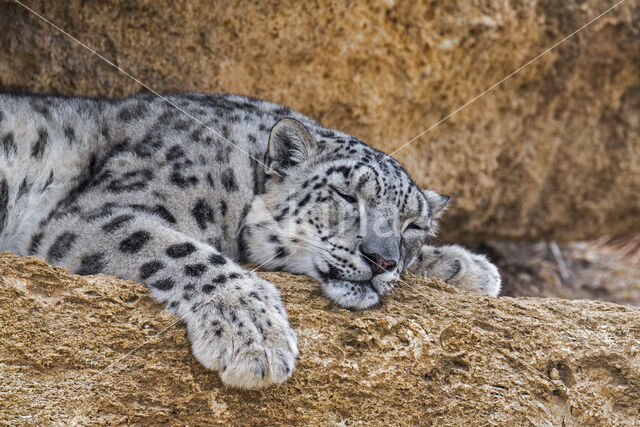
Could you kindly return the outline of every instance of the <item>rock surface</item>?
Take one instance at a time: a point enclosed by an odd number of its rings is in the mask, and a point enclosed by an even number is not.
[[[16,424],[89,423],[261,424],[370,425],[407,424],[468,425],[495,424],[512,425],[631,425],[640,415],[640,309],[607,303],[550,299],[491,298],[462,293],[438,281],[409,277],[379,309],[357,312],[338,309],[321,296],[311,279],[284,274],[263,274],[280,286],[294,327],[298,331],[301,353],[295,373],[286,384],[259,391],[238,391],[222,387],[216,374],[206,370],[191,356],[184,327],[153,301],[142,285],[105,276],[81,278],[34,258],[22,258],[6,253],[0,256],[0,421]]]
[[[362,0],[306,2],[287,0],[276,2],[220,1],[213,4],[204,0],[186,2],[114,0],[100,2],[25,0],[26,4],[157,91],[233,92],[264,98],[289,105],[334,128],[347,131],[390,153],[614,4],[610,0],[516,1],[397,2],[393,0],[370,2]],[[640,0],[626,0],[623,4],[396,154],[421,185],[454,195],[456,201],[443,228],[446,240],[517,239],[583,239],[608,233],[640,231]],[[143,88],[11,0],[0,0],[0,88],[88,95],[120,95],[138,92]]]
[[[555,297],[571,299],[588,299],[640,306],[640,236],[625,236],[586,242],[574,242],[558,245],[557,249],[561,260],[553,253],[552,243],[544,242],[489,242],[479,247],[494,261],[502,277],[501,296],[526,297]]]

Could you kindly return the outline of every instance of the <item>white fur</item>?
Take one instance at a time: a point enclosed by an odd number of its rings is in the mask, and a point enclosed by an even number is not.
[[[407,269],[416,274],[431,277],[436,277],[458,288],[495,297],[499,294],[501,287],[501,279],[497,268],[483,255],[473,253],[457,245],[449,245],[438,247],[424,245],[421,250],[421,256],[416,257]]]

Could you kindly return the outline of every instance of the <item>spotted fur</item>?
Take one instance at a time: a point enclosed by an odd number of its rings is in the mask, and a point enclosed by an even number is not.
[[[499,278],[493,266],[458,248],[424,265],[427,238],[435,234],[437,220],[448,204],[448,197],[417,187],[398,162],[349,135],[323,127],[308,118],[276,104],[240,96],[190,94],[169,96],[167,101],[146,94],[122,99],[99,99],[0,94],[0,249],[36,256],[80,274],[103,273],[146,283],[154,297],[183,319],[187,327],[195,356],[207,367],[219,371],[223,382],[240,388],[253,388],[283,381],[291,375],[298,352],[296,336],[290,326],[276,287],[240,265],[249,262],[267,269],[307,274],[317,279],[327,296],[340,306],[357,309],[372,307],[394,287],[402,270],[411,264],[415,272],[433,273],[460,286],[496,295],[499,290]],[[446,278],[446,268],[435,268],[439,263],[458,266],[458,271]],[[460,273],[478,267],[480,274]]]

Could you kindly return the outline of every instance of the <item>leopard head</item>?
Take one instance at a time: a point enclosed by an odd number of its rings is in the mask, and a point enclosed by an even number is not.
[[[272,128],[264,163],[264,192],[255,198],[245,219],[240,236],[246,259],[267,269],[309,275],[319,282],[325,294],[338,305],[346,308],[361,309],[371,307],[392,290],[402,271],[418,252],[424,242],[436,232],[437,220],[447,207],[450,198],[432,191],[420,189],[396,160],[348,135],[326,129],[309,122],[309,129],[299,121],[287,118],[280,121]]]

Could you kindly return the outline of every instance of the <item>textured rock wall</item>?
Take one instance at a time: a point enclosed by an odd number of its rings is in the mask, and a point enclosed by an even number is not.
[[[640,309],[584,300],[489,298],[460,292],[438,281],[409,277],[379,309],[355,312],[336,308],[320,295],[313,280],[285,274],[263,274],[280,286],[293,325],[298,334],[301,353],[295,373],[286,384],[248,393],[222,387],[215,372],[207,371],[191,356],[184,327],[152,300],[142,285],[105,276],[81,278],[37,260],[4,253],[0,257],[0,423],[20,424],[169,423],[178,424],[273,424],[424,425],[431,423],[438,425],[630,425],[638,420],[640,409]]]
[[[191,91],[232,92],[265,98],[292,106],[329,126],[348,131],[388,152],[403,144],[613,4],[606,0],[530,1],[349,1],[209,2],[202,0],[188,2],[113,0],[99,2],[26,0],[28,5],[160,92]],[[576,239],[640,229],[640,0],[628,0],[621,6],[397,154],[420,184],[454,195],[456,201],[444,226],[445,239],[524,238]],[[122,95],[141,91],[140,86],[10,0],[0,0],[0,88],[91,95]]]

